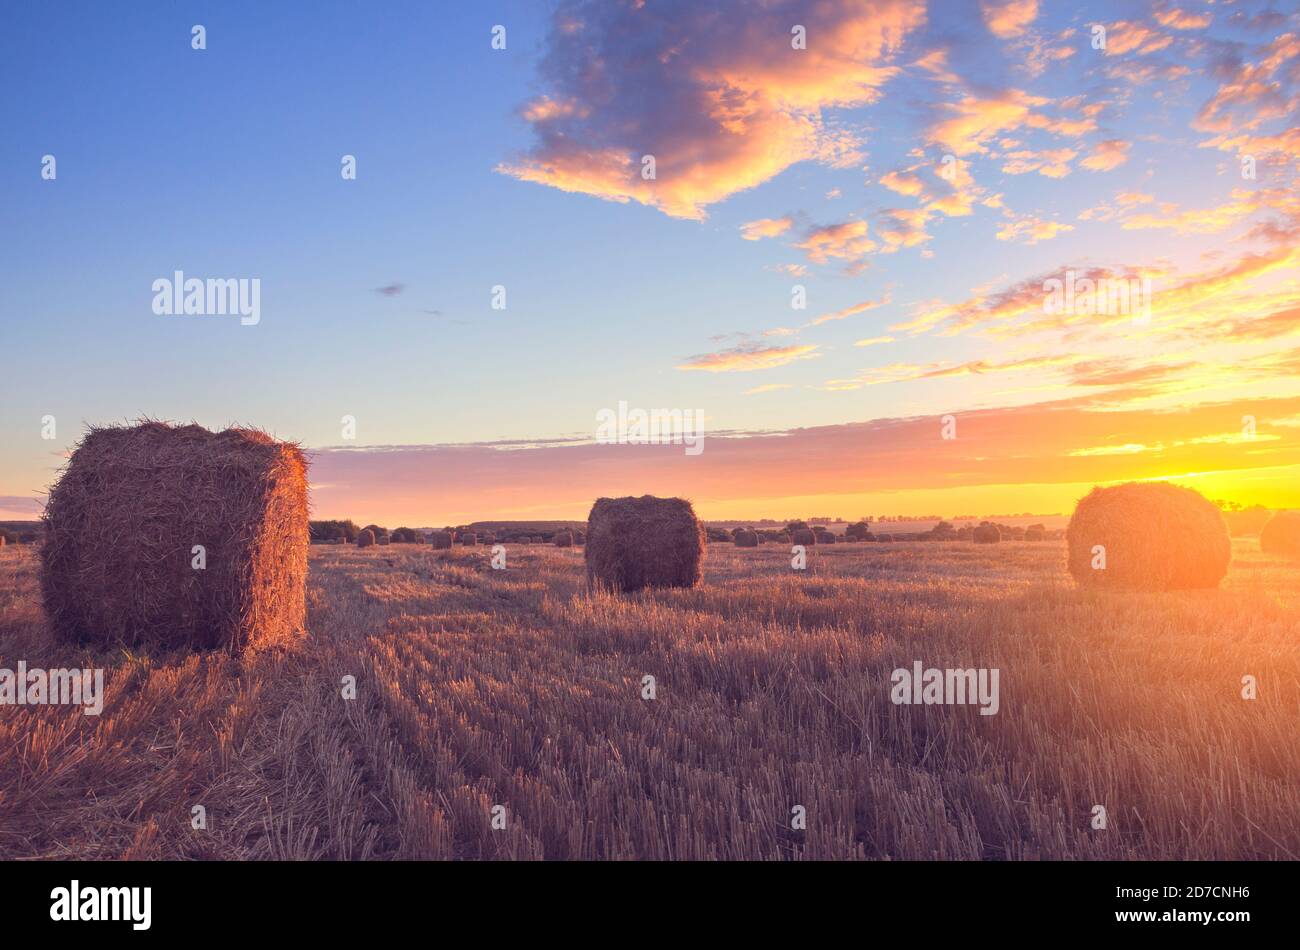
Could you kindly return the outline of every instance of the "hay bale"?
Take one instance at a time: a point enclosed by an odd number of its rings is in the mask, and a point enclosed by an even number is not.
[[[429,543],[432,548],[443,550],[452,548],[454,539],[452,533],[447,531],[434,531],[429,536]]]
[[[1261,531],[1260,540],[1261,549],[1266,553],[1292,558],[1300,558],[1300,511],[1277,511],[1265,525]]]
[[[553,536],[552,543],[558,547],[569,547],[573,546],[573,536],[571,532],[567,531],[559,531]]]
[[[894,536],[890,534],[880,534],[875,536],[877,542],[884,543],[892,543],[894,540]]]
[[[811,529],[805,528],[796,528],[789,533],[790,541],[793,545],[815,546],[817,543],[817,536]]]
[[[1024,540],[1028,542],[1040,542],[1045,540],[1046,536],[1046,530],[1044,525],[1032,525],[1025,528]]]
[[[1152,482],[1094,488],[1077,506],[1066,531],[1069,571],[1081,585],[1140,590],[1172,590],[1216,587],[1225,575],[1232,554],[1228,529],[1219,509],[1194,490],[1166,483]],[[1104,548],[1105,569],[1093,569],[1095,546]]]
[[[589,585],[621,591],[635,591],[647,587],[691,587],[699,583],[705,543],[704,531],[689,502],[679,498],[645,497],[599,498],[589,514],[585,558]]]
[[[574,543],[577,545],[585,545],[586,541],[585,533],[581,531],[573,531]]]
[[[276,441],[261,431],[231,428],[216,434],[201,427],[148,423],[91,429],[72,454],[46,506],[41,578],[44,607],[55,635],[64,640],[171,648],[224,649],[234,653],[289,642],[305,632],[305,587],[309,541],[306,461],[298,445]],[[195,545],[203,546],[204,569],[195,568]]]
[[[817,543],[820,545],[827,545],[837,543],[837,536],[833,533],[828,531],[817,535]]]
[[[360,548],[364,548],[372,546],[376,544],[376,539],[374,533],[369,529],[363,529],[357,534],[356,546]]]
[[[456,533],[458,542],[465,546],[474,546],[478,544],[477,533],[465,531]]]
[[[999,543],[1002,539],[1001,531],[997,525],[989,523],[983,523],[973,529],[972,536],[973,542],[977,544],[990,544]]]
[[[733,539],[736,547],[757,547],[759,543],[759,538],[757,534],[751,530],[738,530],[734,535]]]

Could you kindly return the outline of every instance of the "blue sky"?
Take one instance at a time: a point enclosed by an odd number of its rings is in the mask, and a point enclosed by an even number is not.
[[[1200,338],[1171,312],[1168,335],[1138,339],[1069,329],[1037,335],[898,330],[942,306],[960,307],[1073,265],[1160,273],[1212,323],[1226,312],[1265,317],[1295,305],[1295,284],[1271,270],[1227,300],[1194,295],[1197,279],[1272,248],[1249,229],[1296,213],[1281,201],[1234,198],[1236,153],[1204,142],[1233,134],[1267,136],[1295,126],[1296,54],[1276,41],[1298,27],[1269,4],[890,3],[866,17],[868,30],[896,21],[881,50],[849,45],[862,5],[777,4],[766,21],[752,4],[720,3],[716,21],[694,4],[315,4],[307,11],[263,3],[20,6],[4,10],[0,50],[10,80],[0,90],[6,135],[0,145],[0,279],[7,374],[0,384],[0,497],[35,497],[85,424],[149,417],[258,425],[313,447],[338,446],[343,414],[358,418],[358,445],[420,445],[589,436],[597,410],[617,403],[702,409],[712,430],[781,430],[1018,405],[1097,392],[1063,358],[1141,372],[1155,356],[1186,370],[1165,389],[1140,394],[1154,409],[1186,408],[1209,379],[1224,399],[1296,393],[1265,374],[1225,381],[1221,340]],[[635,153],[627,129],[656,132],[665,169],[697,147],[698,214],[683,213],[678,184],[656,181],[627,202],[602,200],[603,180],[568,191],[563,176],[590,171],[545,138]],[[752,144],[772,119],[771,148],[786,149],[789,117],[815,125],[819,154],[761,172],[766,155],[745,154],[723,169],[711,164],[724,143],[699,107],[703,75],[754,100],[769,86],[785,97],[744,112]],[[161,318],[150,311],[151,282],[180,268],[190,277],[260,277],[263,319],[253,328],[224,317]],[[919,243],[891,248],[884,238],[889,212],[952,194],[932,171],[953,150],[972,184],[954,189],[968,213],[930,212]],[[1226,128],[1194,128],[1210,100],[1263,62],[1283,109],[1253,122],[1269,102],[1237,100]],[[818,260],[797,245],[823,227],[864,224],[871,249]],[[807,19],[811,59],[771,67],[771,29]],[[1296,158],[1282,149],[1248,190],[1293,191]],[[846,96],[832,87],[849,65],[894,70]],[[1095,21],[1132,49],[1094,56],[1086,34]],[[747,221],[789,220],[778,236],[750,242],[739,235]],[[1085,164],[1107,142],[1124,143],[1119,165],[1090,171]],[[1170,225],[1196,209],[1223,210],[1223,227]],[[891,171],[926,182],[921,198],[880,184]],[[941,128],[965,105],[980,121],[946,141]],[[1270,359],[1290,333],[1242,349],[1242,360]],[[798,329],[809,320],[869,301],[879,304],[849,318]],[[528,118],[537,102],[563,102],[573,116]],[[990,130],[984,117],[1011,102],[1023,114]],[[735,367],[732,356],[772,351],[760,370]],[[1055,151],[1065,175],[1023,170]],[[808,311],[790,311],[791,285],[807,286]],[[60,423],[54,444],[38,439],[45,413]],[[357,156],[357,181],[339,177],[342,155]],[[494,284],[507,286],[507,310],[489,309]],[[58,159],[56,181],[39,177],[43,154]],[[507,49],[490,48],[492,25],[507,26]],[[190,29],[204,24],[208,48],[191,50]],[[540,179],[507,171],[550,164]],[[1069,228],[1034,241],[1043,223]],[[1124,193],[1147,198],[1135,207],[1116,203]],[[793,485],[777,498],[819,493]]]

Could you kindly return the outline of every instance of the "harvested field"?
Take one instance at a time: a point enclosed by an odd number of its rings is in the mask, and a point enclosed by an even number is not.
[[[5,707],[0,727],[0,858],[963,858],[1293,858],[1300,853],[1300,811],[1294,791],[1300,756],[1293,732],[1300,712],[1300,592],[1292,562],[1260,553],[1255,538],[1237,540],[1230,572],[1218,590],[1149,593],[1079,589],[1066,572],[1063,542],[898,543],[810,548],[808,572],[791,572],[789,548],[711,546],[700,587],[618,595],[587,592],[581,551],[545,546],[511,552],[508,571],[491,570],[487,548],[313,546],[309,553],[308,640],[283,651],[237,658],[223,654],[145,653],[56,642],[41,615],[35,548],[8,548],[0,560],[0,666],[104,666],[108,695],[99,718],[65,707]],[[1001,713],[983,718],[975,707],[892,705],[890,672],[918,660],[934,665],[1000,668]],[[807,807],[808,831],[786,831],[792,806]],[[206,806],[209,830],[190,830],[191,805]],[[1258,677],[1259,699],[1240,699],[1241,675]],[[1108,831],[1089,828],[1094,804],[1108,807]],[[508,830],[490,829],[492,805],[507,806]],[[356,676],[357,699],[340,697],[341,677]],[[656,699],[639,698],[643,676],[656,677]]]

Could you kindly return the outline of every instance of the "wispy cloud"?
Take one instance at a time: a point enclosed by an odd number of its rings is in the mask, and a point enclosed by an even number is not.
[[[730,348],[694,356],[676,367],[680,370],[714,372],[746,372],[776,368],[797,361],[818,357],[818,344],[799,344],[787,346],[767,346],[757,343],[745,343]]]

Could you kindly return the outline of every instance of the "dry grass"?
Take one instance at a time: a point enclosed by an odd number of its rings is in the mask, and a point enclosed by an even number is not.
[[[1253,539],[1239,542],[1230,573],[1219,590],[1165,593],[1080,590],[1066,574],[1063,543],[837,545],[809,550],[809,571],[791,572],[789,547],[711,546],[701,587],[616,596],[585,591],[582,555],[572,548],[512,548],[508,571],[491,571],[486,549],[312,547],[308,596],[310,641],[282,653],[247,656],[127,653],[55,642],[40,612],[34,549],[8,548],[0,559],[0,666],[107,666],[108,701],[98,720],[62,707],[0,707],[0,857],[271,858],[1295,858],[1300,855],[1300,747],[1293,739],[1300,708],[1300,586],[1293,563],[1259,553]],[[981,718],[974,707],[892,706],[889,673],[918,659],[931,666],[989,666],[1001,669],[1001,713]],[[807,807],[808,831],[789,831],[790,808]],[[1241,675],[1258,677],[1259,699],[1239,698]],[[1108,807],[1109,830],[1089,828],[1094,803]],[[191,830],[191,806],[205,805],[209,830]],[[491,830],[490,808],[507,806],[508,829]],[[356,676],[358,699],[342,700],[339,680]],[[644,675],[657,677],[657,699],[639,698]]]

